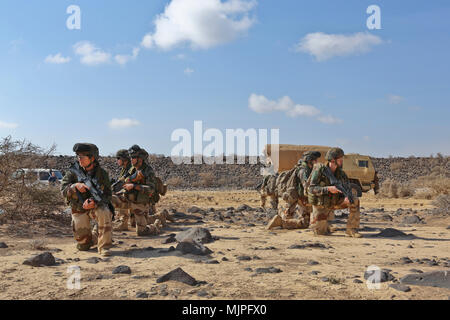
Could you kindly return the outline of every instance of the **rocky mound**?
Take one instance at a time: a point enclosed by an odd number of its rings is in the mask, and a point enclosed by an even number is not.
[[[177,165],[173,163],[170,157],[151,155],[149,158],[149,162],[159,177],[160,177],[174,189],[218,188],[225,189],[250,189],[255,187],[261,180],[260,170],[264,166],[261,164],[250,164],[247,157],[245,164],[241,165],[213,164],[214,165],[203,164],[199,165],[189,164],[183,164]],[[444,174],[450,178],[450,157],[424,157],[418,158],[414,157],[404,158],[372,158],[373,163],[378,173],[381,182],[390,179],[403,183],[419,177],[434,173]],[[57,157],[52,157],[39,163],[39,167],[53,168],[65,171],[70,165],[74,161],[74,157],[68,156],[61,156]],[[101,165],[109,172],[111,177],[116,177],[119,172],[115,157],[101,157]]]

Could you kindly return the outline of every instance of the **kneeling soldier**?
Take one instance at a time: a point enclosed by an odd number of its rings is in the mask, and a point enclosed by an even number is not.
[[[154,183],[155,176],[153,171],[146,161],[148,154],[145,150],[136,145],[134,145],[128,150],[132,165],[129,171],[129,175],[125,180],[122,191],[117,195],[113,195],[113,203],[116,208],[125,209],[130,209],[132,215],[134,214],[136,225],[136,233],[138,236],[151,235],[158,235],[162,226],[160,220],[156,219],[153,224],[148,224],[147,219],[150,203],[150,198],[156,190],[155,181]]]
[[[331,148],[326,155],[327,164],[316,164],[307,183],[308,201],[313,207],[310,226],[316,235],[325,235],[330,233],[328,222],[330,215],[334,214],[334,210],[339,209],[349,208],[349,215],[347,223],[346,235],[352,237],[359,238],[363,236],[357,232],[360,224],[360,204],[359,200],[355,195],[353,203],[335,186],[331,182],[329,177],[334,178],[344,186],[348,186],[348,178],[342,168],[344,159],[344,153],[342,149],[338,148]]]
[[[79,143],[74,146],[73,150],[77,155],[78,161],[71,167],[62,180],[61,191],[66,200],[67,204],[71,206],[72,212],[72,225],[75,239],[78,242],[77,247],[80,251],[88,251],[90,247],[96,244],[98,251],[102,256],[106,256],[110,255],[109,249],[112,245],[112,236],[111,189],[108,173],[100,167],[98,160],[100,155],[98,149],[94,144]],[[97,222],[98,227],[95,231],[91,231],[91,218]]]

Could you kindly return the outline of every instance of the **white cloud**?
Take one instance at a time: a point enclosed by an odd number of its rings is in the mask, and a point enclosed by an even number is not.
[[[128,128],[138,126],[141,124],[139,121],[132,119],[127,118],[121,119],[114,118],[108,123],[109,127],[113,129],[117,129]]]
[[[295,104],[290,97],[286,96],[282,97],[278,101],[270,100],[263,95],[251,94],[249,98],[249,108],[257,113],[269,113],[277,111],[284,112],[288,116],[294,118],[299,116],[314,117],[319,121],[324,123],[331,124],[343,122],[341,120],[334,117],[330,115],[326,116],[321,115],[321,111],[315,107],[310,105]]]
[[[383,40],[379,37],[368,33],[363,33],[361,32],[350,35],[338,34],[327,34],[320,32],[307,34],[296,46],[295,49],[298,52],[303,52],[314,56],[317,61],[322,61],[327,60],[335,56],[344,56],[367,52],[370,51],[372,46],[383,44]]]
[[[75,54],[80,56],[80,63],[91,66],[109,62],[111,57],[111,54],[103,51],[95,46],[95,45],[87,41],[83,41],[75,44],[74,46]]]
[[[340,123],[344,122],[342,120],[337,118],[330,115],[326,115],[328,116],[321,116],[317,118],[320,122],[328,124],[333,124]]]
[[[63,64],[67,63],[71,61],[71,58],[69,57],[63,57],[61,53],[59,53],[55,55],[48,55],[45,60],[45,63],[56,64]]]
[[[401,103],[404,99],[404,97],[392,94],[390,94],[387,96],[387,100],[388,98],[389,103],[393,104],[397,104]]]
[[[184,60],[186,59],[186,55],[184,54],[177,54],[174,58],[178,60]]]
[[[146,48],[158,47],[164,50],[169,50],[175,47],[186,44],[195,49],[207,49],[225,43],[227,43],[246,33],[251,26],[255,23],[255,19],[248,15],[257,4],[257,0],[172,0],[165,8],[164,12],[156,17],[154,23],[155,27],[155,31],[144,36],[141,45]]]
[[[0,121],[0,129],[14,129],[18,127],[18,124],[14,123],[11,123]]]
[[[185,74],[187,75],[191,75],[194,71],[194,70],[190,68],[186,68],[184,71]]]
[[[131,55],[116,55],[115,57],[115,61],[121,65],[125,65],[127,63],[131,60],[135,60],[137,57],[140,51],[140,48],[136,47],[137,48],[134,48]]]

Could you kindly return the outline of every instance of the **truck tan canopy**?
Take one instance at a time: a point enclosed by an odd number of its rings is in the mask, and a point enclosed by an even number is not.
[[[332,147],[325,146],[303,145],[286,145],[288,144],[276,145],[269,144],[265,146],[265,154],[267,158],[268,163],[275,165],[278,163],[278,172],[289,170],[294,167],[305,152],[310,151],[317,151],[321,152],[321,157],[318,162],[325,162],[325,155]],[[272,150],[276,150],[277,146],[279,149],[279,159],[274,155],[272,155]]]

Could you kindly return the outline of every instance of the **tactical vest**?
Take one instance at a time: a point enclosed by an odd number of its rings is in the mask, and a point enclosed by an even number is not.
[[[300,166],[300,168],[298,172],[298,184],[297,189],[299,197],[305,198],[307,196],[306,192],[307,194],[306,190],[304,190],[303,182],[307,182],[306,181],[302,181],[302,176],[305,176],[307,181],[312,171],[312,168],[309,167],[305,161],[303,161]]]
[[[145,163],[143,163],[142,167],[138,170],[143,173],[144,177],[144,181],[140,181],[138,184],[144,187],[144,190],[139,191],[134,189],[126,193],[126,196],[129,201],[140,204],[146,204],[150,203],[155,193],[155,189],[154,182],[152,178],[154,176],[152,168]],[[130,176],[134,174],[138,169],[133,166],[128,171]]]
[[[330,193],[322,195],[317,195],[307,192],[308,196],[308,202],[312,205],[323,206],[327,208],[333,207],[342,200],[343,194],[339,193],[334,194]],[[313,171],[310,175],[307,182],[307,187],[310,188],[312,179],[317,173],[319,178],[318,183],[313,186],[327,187],[332,185],[329,180],[323,173],[325,165],[321,163],[319,163],[314,166]],[[345,180],[346,178],[345,172],[341,168],[337,168],[334,174],[338,180]]]

